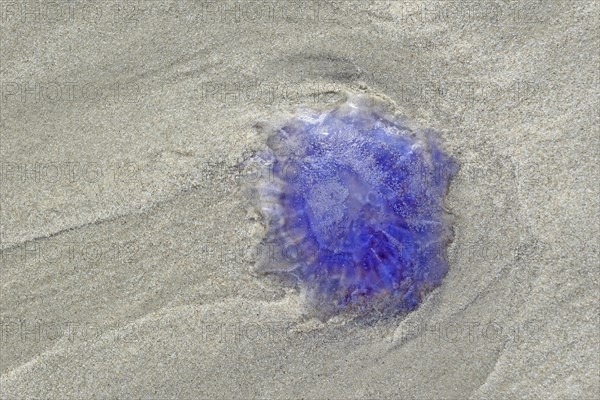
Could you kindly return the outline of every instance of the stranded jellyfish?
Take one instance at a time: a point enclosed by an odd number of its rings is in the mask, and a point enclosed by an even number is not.
[[[407,312],[416,308],[427,292],[440,285],[448,269],[445,250],[451,236],[451,228],[443,204],[450,180],[458,168],[457,162],[440,148],[439,137],[433,131],[410,129],[401,118],[393,116],[366,96],[352,96],[345,103],[329,110],[303,110],[271,131],[267,141],[267,149],[254,155],[252,159],[270,172],[261,175],[252,192],[252,197],[267,226],[262,248],[272,248],[260,258],[260,270],[287,278],[301,289],[311,308],[321,315],[331,315],[346,312],[361,314],[372,312],[390,314]]]

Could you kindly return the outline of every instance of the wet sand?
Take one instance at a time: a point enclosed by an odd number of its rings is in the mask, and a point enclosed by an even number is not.
[[[598,350],[599,84],[599,2],[589,1],[455,3],[439,1],[415,2],[226,2],[221,6],[206,2],[148,1],[89,5],[79,2],[58,5],[45,1],[30,3],[2,2],[0,48],[1,266],[0,273],[0,398],[240,398],[591,399],[600,397]],[[455,219],[455,237],[448,250],[450,270],[443,283],[411,314],[362,322],[342,316],[323,322],[308,315],[300,293],[256,273],[254,252],[264,233],[264,223],[248,204],[238,165],[266,142],[256,123],[269,123],[301,106],[323,108],[343,101],[347,93],[364,93],[386,99],[415,125],[439,131],[446,151],[459,160],[462,168],[451,185],[446,204]]]

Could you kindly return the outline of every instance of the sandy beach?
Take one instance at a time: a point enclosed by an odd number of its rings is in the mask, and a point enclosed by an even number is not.
[[[115,0],[98,2],[0,1],[0,399],[164,398],[168,399],[600,399],[599,271],[600,189],[600,2],[596,1],[293,1],[225,1]],[[359,320],[340,315],[325,321],[312,317],[300,292],[257,272],[256,251],[265,232],[264,221],[250,205],[240,165],[267,143],[264,128],[303,107],[326,109],[342,102],[352,93],[381,98],[416,126],[438,131],[445,151],[460,161],[461,169],[452,181],[445,203],[454,220],[454,238],[448,249],[449,271],[443,282],[410,314]]]

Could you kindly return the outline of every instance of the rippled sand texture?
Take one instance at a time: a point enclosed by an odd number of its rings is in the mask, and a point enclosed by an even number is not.
[[[595,1],[509,2],[324,2],[226,2],[221,6],[202,1],[78,2],[2,2],[0,17],[0,212],[2,252],[0,275],[0,398],[249,398],[590,399],[600,397],[598,361],[598,190],[599,3]],[[448,193],[446,206],[454,218],[454,238],[448,250],[449,270],[442,283],[408,316],[359,320],[338,316],[324,322],[309,315],[299,293],[256,272],[265,230],[262,219],[249,207],[244,185],[258,176],[240,173],[239,164],[267,144],[263,127],[303,106],[319,109],[344,101],[346,92],[382,97],[416,124],[440,132],[445,151],[462,163]]]

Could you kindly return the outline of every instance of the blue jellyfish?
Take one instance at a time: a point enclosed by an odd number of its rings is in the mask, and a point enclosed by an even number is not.
[[[371,312],[391,314],[408,312],[416,308],[427,292],[440,285],[448,269],[445,250],[451,236],[451,227],[443,203],[451,179],[458,169],[458,163],[440,148],[438,135],[434,131],[409,129],[402,119],[391,115],[370,98],[361,95],[349,97],[346,103],[325,111],[304,109],[273,130],[267,140],[268,149],[258,153],[253,157],[268,170],[254,187],[253,198],[268,227],[261,247],[271,249],[261,260],[261,270],[288,278],[301,288],[311,308],[319,314],[328,316],[344,312],[363,314]]]

